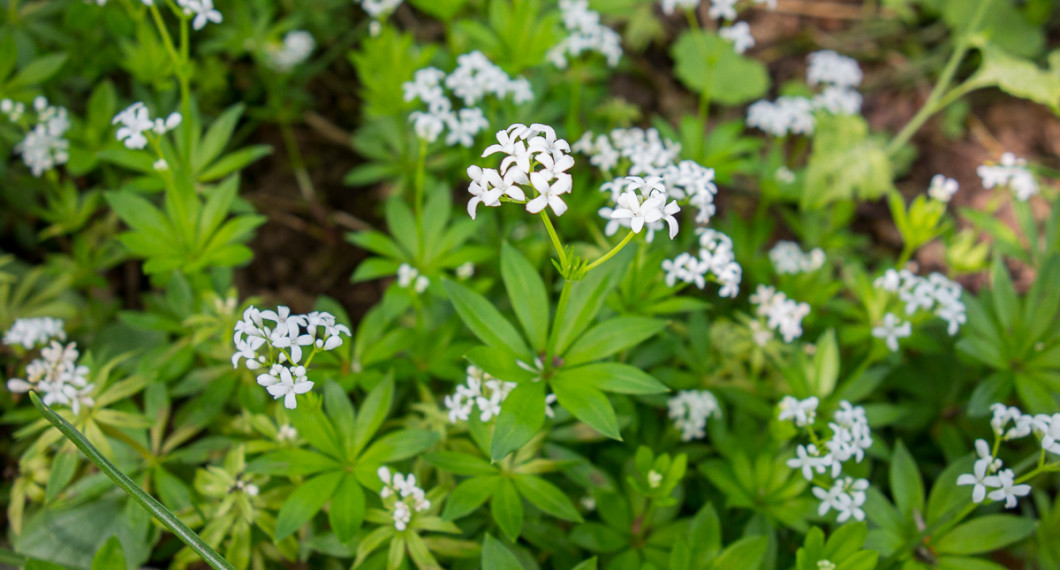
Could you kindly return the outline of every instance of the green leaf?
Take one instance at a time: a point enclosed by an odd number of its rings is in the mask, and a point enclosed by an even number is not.
[[[339,540],[344,543],[349,541],[361,526],[365,512],[365,498],[363,489],[352,474],[345,472],[331,499],[329,514],[329,521],[332,529]]]
[[[78,455],[75,453],[58,453],[53,460],[46,487],[45,498],[45,502],[50,502],[70,483],[76,471],[78,464]]]
[[[257,458],[249,463],[246,469],[250,472],[271,475],[305,476],[325,471],[342,469],[342,464],[328,456],[308,449],[289,449],[268,453]]]
[[[288,415],[300,436],[324,453],[337,459],[343,458],[344,452],[339,445],[338,437],[333,427],[321,408],[319,399],[314,398],[306,401],[294,409],[288,411]]]
[[[120,541],[117,536],[111,536],[96,553],[92,560],[91,570],[126,570],[127,565],[123,549]]]
[[[172,239],[173,231],[167,218],[160,210],[144,198],[130,192],[112,192],[104,193],[105,199],[120,219],[131,228],[164,239]]]
[[[468,476],[483,475],[492,475],[498,473],[497,469],[484,459],[468,454],[449,451],[441,451],[424,455],[423,459],[432,465],[449,473]]]
[[[598,566],[597,558],[594,557],[579,564],[570,570],[597,570]]]
[[[192,160],[192,169],[196,172],[200,172],[218,157],[227,145],[245,108],[244,104],[240,103],[228,108],[214,120],[203,138],[194,150]]]
[[[453,281],[445,280],[444,286],[460,318],[476,337],[486,344],[499,350],[514,352],[519,355],[528,356],[532,353],[513,325],[483,296]]]
[[[669,50],[675,62],[674,74],[686,86],[695,92],[708,94],[711,100],[724,105],[738,105],[758,98],[765,94],[770,84],[769,75],[765,65],[754,59],[737,54],[730,44],[713,32],[688,30],[681,34]]]
[[[822,399],[829,396],[835,388],[839,376],[840,366],[839,350],[834,329],[830,329],[818,339],[814,358],[814,375],[811,382],[815,394]]]
[[[613,553],[629,546],[629,538],[610,526],[595,522],[591,522],[574,527],[570,532],[570,539],[572,543],[594,553]]]
[[[522,528],[524,515],[522,500],[510,478],[502,478],[496,490],[493,494],[491,502],[491,514],[493,519],[507,538],[513,542],[517,540]]]
[[[937,540],[934,544],[935,551],[944,554],[974,554],[994,551],[1020,541],[1029,536],[1034,530],[1036,523],[1033,519],[1012,515],[997,514],[983,516],[961,524]]]
[[[924,488],[920,473],[912,456],[900,440],[896,444],[891,460],[890,473],[890,480],[891,490],[895,504],[902,515],[909,518],[914,511],[923,514],[924,504]]]
[[[473,477],[462,482],[447,496],[442,518],[448,521],[456,520],[472,512],[483,504],[494,494],[501,482],[501,477],[495,476],[488,476],[484,477]]]
[[[554,349],[556,354],[564,354],[573,341],[586,329],[600,311],[610,293],[618,283],[627,266],[623,261],[623,256],[631,254],[621,251],[615,258],[591,272],[582,280],[571,285],[567,311],[562,322],[558,323],[559,328],[551,333],[556,336]],[[557,326],[554,322],[553,327]]]
[[[363,463],[374,466],[410,458],[427,450],[437,441],[439,436],[438,432],[409,429],[387,434],[368,447],[358,460]]]
[[[297,486],[284,503],[277,514],[276,525],[274,540],[279,541],[292,534],[313,518],[333,495],[346,474],[342,472],[331,472],[314,477]]]
[[[742,570],[755,570],[760,567],[767,552],[768,536],[752,536],[740,539],[727,547],[718,558],[714,560],[711,567],[720,570],[734,569],[738,568]]]
[[[524,570],[518,559],[505,545],[487,533],[482,546],[482,568],[502,570]]]
[[[14,75],[4,88],[9,91],[16,91],[23,88],[35,86],[46,81],[57,73],[67,61],[66,53],[58,53],[41,56],[33,60]]]
[[[496,378],[511,382],[521,383],[535,379],[537,375],[523,368],[518,364],[520,357],[513,352],[485,346],[478,346],[468,351],[464,356],[474,365]]]
[[[891,164],[887,154],[879,142],[869,137],[868,123],[861,116],[835,116],[822,114],[817,117],[812,150],[807,168],[799,208],[806,210],[817,208],[839,200],[872,200],[884,195],[892,188],[892,175]]]
[[[969,502],[971,495],[970,489],[966,486],[957,486],[956,481],[960,474],[973,472],[974,456],[968,456],[952,463],[936,477],[927,501],[926,523],[930,525],[945,518],[949,515],[955,515],[957,509]]]
[[[352,461],[355,457],[353,450],[353,435],[356,431],[355,422],[355,412],[347,394],[336,382],[329,380],[324,384],[324,403],[327,415],[335,429],[340,448],[345,451],[345,460]]]
[[[984,559],[968,557],[946,556],[940,556],[933,570],[1008,570],[1007,567]]]
[[[252,163],[272,153],[273,147],[266,145],[253,145],[232,152],[222,157],[200,173],[197,178],[201,182],[210,182],[238,172]]]
[[[1000,256],[996,256],[992,267],[991,278],[992,289],[991,294],[993,300],[995,312],[1000,322],[1003,332],[1012,333],[1019,317],[1019,301],[1013,284],[1009,275],[1008,270]]]
[[[392,375],[388,375],[385,379],[374,387],[368,394],[356,418],[353,434],[350,440],[352,447],[349,451],[351,457],[358,456],[378,430],[388,415],[393,402],[394,390],[394,381]]]
[[[578,339],[563,356],[564,366],[573,366],[602,359],[622,350],[635,346],[653,336],[666,327],[667,321],[641,317],[618,317],[597,324]]]
[[[612,362],[585,365],[568,369],[562,369],[555,374],[553,382],[560,381],[574,383],[581,383],[605,392],[628,394],[656,394],[670,391],[667,387],[650,375],[635,367],[627,364]]]
[[[688,531],[689,542],[697,556],[705,560],[713,559],[721,548],[721,523],[716,510],[711,503],[706,503],[693,518]]]
[[[501,252],[501,274],[513,309],[525,332],[533,348],[539,351],[544,350],[547,340],[549,321],[549,301],[545,285],[539,274],[522,253],[506,242],[503,242]]]
[[[617,419],[613,408],[604,393],[597,389],[570,379],[560,378],[558,382],[554,379],[551,385],[560,405],[581,421],[585,423],[606,437],[621,441]]]
[[[568,521],[579,522],[583,521],[567,495],[562,492],[559,488],[540,477],[532,475],[519,475],[514,478],[515,484],[522,496],[543,511],[551,515]]]
[[[503,402],[494,427],[490,453],[492,461],[498,461],[524,446],[540,430],[545,418],[545,382],[524,382],[517,385]]]

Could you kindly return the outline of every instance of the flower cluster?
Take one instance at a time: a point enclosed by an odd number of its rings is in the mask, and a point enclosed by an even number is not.
[[[750,26],[747,22],[737,22],[730,26],[722,27],[719,31],[719,36],[732,44],[733,48],[736,53],[742,54],[755,45],[755,39],[751,33]]]
[[[809,66],[807,72],[808,83],[813,86],[822,85],[824,89],[812,99],[798,96],[783,96],[772,102],[765,100],[757,101],[748,108],[747,125],[780,137],[789,134],[812,134],[816,124],[814,113],[819,110],[839,115],[850,115],[860,112],[862,97],[856,90],[862,79],[862,73],[856,60],[842,56],[832,51],[820,51],[808,55]]]
[[[892,313],[886,313],[881,324],[872,328],[871,333],[874,338],[878,338],[884,340],[888,348],[894,353],[899,349],[898,340],[902,338],[908,338],[912,333],[912,327],[910,322],[901,321]]]
[[[397,277],[398,286],[404,288],[412,287],[417,294],[421,294],[426,290],[430,283],[430,279],[424,275],[419,274],[419,270],[404,262],[398,269]]]
[[[223,19],[222,14],[214,8],[213,0],[175,0],[186,16],[194,16],[192,23],[192,27],[196,30],[201,30],[208,22],[217,23],[221,23]]]
[[[816,248],[808,253],[802,251],[797,243],[789,241],[778,241],[770,251],[769,256],[775,270],[779,274],[792,274],[807,273],[815,271],[823,266],[827,258],[823,250]]]
[[[627,176],[605,183],[602,188],[611,192],[614,207],[603,207],[599,213],[610,220],[605,232],[608,236],[616,233],[619,227],[627,227],[637,234],[648,227],[647,240],[650,242],[655,231],[662,228],[663,220],[669,225],[669,235],[672,240],[678,232],[678,224],[675,214],[680,213],[680,207],[674,199],[667,202],[668,194],[662,178],[655,176],[644,178],[637,176]]]
[[[266,50],[267,63],[270,68],[279,73],[286,73],[302,63],[310,56],[316,45],[315,39],[309,32],[302,30],[293,30],[286,33],[281,44],[268,46]]]
[[[960,285],[938,273],[932,273],[926,278],[918,276],[910,271],[890,269],[873,283],[876,288],[897,294],[900,301],[904,303],[905,314],[909,317],[922,310],[931,312],[946,321],[949,335],[955,335],[966,321],[965,306],[961,300],[963,290]],[[888,339],[888,344],[894,351],[898,345],[890,340],[896,336],[908,336],[911,331],[907,332],[904,325],[899,325],[897,320],[885,317],[884,327],[873,331],[874,336]]]
[[[21,155],[24,162],[34,176],[37,177],[59,165],[65,164],[68,160],[69,141],[63,138],[70,126],[66,108],[50,105],[45,97],[39,96],[34,99],[33,108],[37,117],[36,125],[26,132],[24,139],[14,147],[15,152]],[[18,121],[25,112],[25,105],[6,99],[0,101],[0,109],[11,121]]]
[[[467,376],[465,384],[460,385],[453,394],[444,397],[443,403],[448,410],[449,421],[454,424],[460,421],[468,421],[477,405],[479,412],[479,419],[484,422],[490,421],[500,413],[501,405],[517,384],[499,380],[475,366],[468,366],[467,371]],[[554,411],[550,408],[557,398],[554,394],[549,394],[545,401],[545,412],[547,417],[554,417]]]
[[[85,366],[77,364],[79,353],[74,342],[65,345],[53,340],[50,345],[41,349],[39,358],[35,359],[26,366],[25,379],[14,378],[8,379],[7,386],[10,391],[16,393],[23,393],[33,390],[43,393],[42,400],[45,405],[62,404],[70,407],[74,414],[78,414],[82,406],[92,406],[96,403],[90,394],[96,387],[85,379],[90,370]]]
[[[932,179],[928,191],[929,197],[934,200],[945,203],[950,201],[959,188],[959,184],[955,179],[948,178],[941,174],[936,174]]]
[[[721,411],[714,395],[709,390],[683,390],[668,400],[668,413],[669,417],[680,432],[682,441],[687,441],[704,438],[707,419],[715,415],[720,416]]]
[[[694,284],[701,289],[706,286],[706,277],[709,273],[722,286],[718,294],[723,297],[735,297],[738,293],[742,275],[742,268],[735,260],[732,240],[726,235],[710,228],[701,228],[696,231],[699,235],[699,256],[695,257],[688,253],[682,253],[673,259],[667,259],[662,262],[662,269],[666,272],[665,281],[671,288],[678,281]]]
[[[480,52],[476,51],[458,57],[456,69],[448,75],[433,66],[417,70],[412,80],[403,84],[404,100],[410,102],[418,99],[427,106],[427,111],[415,111],[409,115],[417,136],[428,142],[433,142],[448,128],[445,143],[450,146],[459,144],[465,147],[472,147],[475,136],[489,125],[481,109],[475,106],[489,94],[497,98],[511,97],[517,105],[533,100],[533,95],[529,82],[524,78],[512,78]],[[464,103],[464,107],[455,111],[445,88]]]
[[[568,57],[577,57],[584,52],[596,52],[604,56],[609,67],[616,67],[622,55],[621,39],[618,33],[601,23],[599,13],[589,9],[588,0],[560,0],[559,4],[564,25],[568,33],[567,37],[550,49],[546,57],[556,68],[565,69],[568,65]]]
[[[54,339],[66,341],[66,336],[63,320],[47,317],[18,319],[3,336],[3,344],[10,346],[20,345],[27,350],[43,345]]]
[[[561,197],[572,190],[572,176],[567,172],[574,164],[574,159],[569,155],[570,147],[567,141],[557,137],[553,128],[547,125],[533,124],[528,127],[521,124],[514,124],[496,134],[498,143],[485,148],[482,158],[497,153],[505,154],[498,169],[483,168],[473,165],[468,167],[467,172],[472,181],[468,189],[472,196],[468,204],[468,213],[474,220],[479,203],[491,207],[500,206],[502,197],[524,204],[527,212],[537,214],[549,206],[558,217],[568,209]],[[529,200],[520,184],[531,184],[537,193],[536,197]]]
[[[981,179],[983,187],[989,189],[996,187],[1007,187],[1013,190],[1019,200],[1026,201],[1032,196],[1038,194],[1039,190],[1038,184],[1032,173],[1027,169],[1025,160],[1016,157],[1011,153],[1007,152],[1002,154],[1000,162],[996,164],[982,164],[977,169],[977,173]]]
[[[838,513],[837,522],[844,522],[852,517],[859,521],[865,518],[860,506],[864,504],[868,480],[840,476],[844,463],[852,459],[859,464],[864,458],[864,453],[872,444],[871,431],[863,407],[851,405],[848,401],[841,401],[828,426],[833,436],[819,447],[815,444],[797,445],[796,456],[787,461],[787,465],[793,469],[798,469],[806,480],[813,482],[815,475],[829,473],[835,483],[829,488],[815,487],[812,492],[820,500],[819,515],[823,516],[831,509]],[[798,426],[807,428],[815,442],[820,443],[813,429],[818,403],[816,396],[800,401],[790,395],[780,401],[778,417],[780,421],[791,420]]]
[[[411,521],[414,512],[422,512],[431,508],[431,502],[426,497],[424,490],[417,486],[415,475],[410,473],[406,476],[399,473],[391,473],[386,466],[378,468],[377,474],[384,485],[380,492],[380,496],[392,511],[394,526],[399,531],[404,531]]]
[[[786,297],[784,293],[775,291],[773,287],[760,284],[750,299],[755,306],[755,314],[760,317],[765,317],[768,328],[778,332],[787,344],[801,336],[803,332],[801,324],[803,318],[809,314],[811,308],[807,303],[795,301]]]
[[[1004,501],[1007,509],[1015,508],[1018,504],[1018,498],[1030,494],[1031,486],[1022,482],[1035,474],[1030,474],[1017,479],[1012,469],[1002,469],[1004,464],[998,455],[1001,442],[1025,437],[1033,433],[1038,437],[1041,447],[1040,470],[1044,462],[1046,452],[1060,457],[1060,414],[1025,414],[1015,407],[1008,407],[1001,403],[996,403],[991,406],[992,413],[991,424],[995,442],[993,448],[983,439],[976,440],[975,445],[977,456],[972,473],[961,474],[956,481],[957,485],[972,486],[972,500],[978,504],[988,498],[993,501]]]
[[[613,129],[608,135],[595,135],[591,132],[585,133],[573,146],[574,151],[590,155],[590,163],[606,173],[619,166],[620,161],[625,160],[628,164],[626,171],[629,176],[656,177],[662,180],[661,188],[670,199],[696,206],[698,210],[696,222],[705,225],[715,213],[714,198],[718,190],[714,182],[715,171],[690,160],[679,161],[681,146],[670,140],[662,138],[656,129]],[[601,185],[601,191],[610,191],[612,204],[616,204],[623,188],[624,180],[620,178]],[[606,208],[599,211],[603,217],[609,218],[614,208]],[[620,226],[609,224],[609,235],[613,235]],[[652,229],[662,229],[658,226]]]
[[[284,398],[284,406],[290,410],[297,406],[296,395],[310,391],[314,384],[306,378],[306,367],[318,351],[330,351],[342,345],[342,335],[350,336],[350,331],[345,325],[337,324],[334,316],[325,312],[314,312],[303,315],[293,315],[288,307],[281,306],[275,311],[270,310],[262,311],[250,305],[243,313],[243,319],[236,324],[233,337],[236,350],[232,357],[233,368],[243,359],[247,368],[253,370],[264,368],[268,371],[257,376],[257,382],[266,388],[275,399]],[[313,347],[303,362],[303,347]],[[264,348],[268,354],[258,353]]]
[[[121,124],[116,133],[117,140],[123,142],[128,149],[144,149],[148,142],[144,133],[150,131],[160,136],[180,125],[182,118],[181,114],[174,112],[164,119],[160,118],[151,119],[149,112],[143,102],[136,102],[116,115],[111,124]]]

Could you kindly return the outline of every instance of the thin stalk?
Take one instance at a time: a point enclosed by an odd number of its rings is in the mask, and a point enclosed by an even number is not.
[[[550,368],[552,360],[555,355],[555,348],[558,341],[558,337],[560,326],[564,320],[567,307],[569,302],[570,292],[572,285],[572,281],[564,279],[564,281],[559,300],[552,324],[547,347],[547,353],[544,365]]]
[[[550,219],[545,210],[541,210],[540,214],[555,249],[556,249],[559,259],[561,267],[565,273],[569,269],[568,264],[568,260],[562,244],[554,227]]]
[[[316,195],[314,186],[306,168],[302,154],[295,138],[289,121],[285,114],[280,121],[281,132],[288,154],[289,160],[302,196],[307,203],[312,204],[316,203]]]
[[[914,116],[896,136],[886,148],[887,156],[893,156],[915,133],[929,118],[939,110],[939,102],[952,82],[958,67],[964,56],[971,46],[972,35],[977,31],[986,12],[986,8],[990,5],[991,0],[980,0],[978,7],[967,29],[959,40],[955,49],[943,70],[938,82],[932,90],[924,104]]]
[[[190,80],[191,72],[189,52],[190,51],[189,24],[187,17],[181,17],[181,43],[180,47],[181,59],[178,76],[180,82],[183,136],[183,153],[189,173],[192,167],[191,146],[192,139],[191,102]]]
[[[49,407],[44,404],[36,393],[32,391],[28,395],[36,409],[122,490],[172,532],[214,569],[235,570],[233,565],[228,562],[174,514],[158,501],[149,495],[101,454],[76,428]]]
[[[422,248],[422,241],[423,209],[425,178],[425,167],[427,144],[426,140],[420,139],[418,158],[413,184],[414,188],[414,210],[417,229],[417,236],[418,242]]]
[[[636,233],[630,230],[620,243],[615,246],[609,251],[591,263],[586,268],[586,272],[590,271],[605,262],[616,254],[627,245]]]

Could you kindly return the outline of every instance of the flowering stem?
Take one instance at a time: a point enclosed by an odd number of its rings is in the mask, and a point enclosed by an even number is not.
[[[992,0],[981,0],[967,28],[959,40],[954,51],[943,70],[938,82],[932,90],[924,104],[910,121],[903,128],[887,146],[886,152],[889,157],[893,157],[896,153],[930,117],[942,108],[940,101],[952,82],[958,66],[971,46],[971,38],[977,31]],[[952,98],[947,98],[946,103],[952,102]]]
[[[235,570],[233,566],[212,548],[198,535],[181,521],[176,515],[147,493],[108,460],[73,426],[49,407],[44,404],[35,392],[30,391],[29,396],[37,410],[120,488],[200,556],[207,564],[216,569]]]
[[[631,230],[627,234],[622,241],[602,256],[586,266],[586,272],[590,271],[605,262],[616,254],[627,245],[636,233]]]
[[[561,241],[560,241],[557,233],[550,219],[545,210],[541,210],[540,215],[545,225],[547,231],[557,252],[559,259],[561,268],[566,272],[569,269],[568,264],[568,260]]]

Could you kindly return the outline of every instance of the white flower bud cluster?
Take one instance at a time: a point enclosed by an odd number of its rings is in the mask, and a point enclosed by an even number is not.
[[[705,287],[707,274],[711,275],[722,286],[718,293],[722,297],[735,297],[738,293],[742,275],[742,268],[735,260],[732,241],[727,235],[709,228],[699,228],[699,258],[685,252],[672,259],[662,261],[662,269],[666,272],[665,279],[668,286],[674,286],[677,281],[696,285],[700,290]]]
[[[488,95],[501,99],[510,96],[514,103],[521,104],[534,100],[530,83],[523,77],[512,78],[478,50],[458,57],[456,69],[448,75],[433,66],[417,70],[412,80],[403,84],[404,100],[410,102],[418,99],[427,106],[427,111],[414,111],[409,118],[418,137],[428,142],[434,142],[448,128],[445,143],[449,146],[461,145],[469,149],[474,143],[474,136],[490,126],[481,109],[476,105]],[[446,89],[450,90],[454,96],[462,101],[465,108],[455,110]]]
[[[404,531],[411,522],[413,513],[423,512],[431,508],[431,502],[426,497],[424,490],[417,486],[415,475],[410,473],[406,476],[400,473],[391,473],[386,466],[378,468],[377,474],[384,485],[379,496],[384,499],[384,503],[391,503],[392,515],[395,528],[399,531]]]
[[[721,410],[715,397],[709,390],[683,390],[668,400],[668,415],[681,434],[682,441],[689,441],[704,438],[706,434],[705,430],[707,419],[715,415],[720,416]]]
[[[466,383],[459,386],[453,394],[444,397],[443,403],[448,410],[448,417],[450,422],[455,424],[461,421],[468,421],[477,405],[479,412],[479,419],[485,423],[500,414],[501,404],[518,384],[499,380],[475,366],[468,366]],[[557,398],[554,394],[549,394],[545,401],[545,412],[547,417],[554,417],[554,411],[550,408]]]
[[[233,339],[236,351],[232,357],[233,367],[238,367],[239,361],[244,360],[246,367],[251,370],[267,367],[269,371],[258,375],[257,380],[275,399],[284,398],[284,406],[289,409],[297,408],[296,395],[306,393],[312,389],[313,383],[306,378],[306,367],[318,351],[330,351],[342,345],[342,335],[351,336],[348,327],[337,323],[334,316],[326,312],[313,312],[303,315],[292,315],[288,307],[281,306],[275,311],[270,310],[262,311],[250,305],[244,312],[242,320],[235,325]],[[303,347],[313,347],[303,364]],[[267,354],[259,353],[265,347]]]
[[[811,308],[807,303],[795,301],[786,297],[784,293],[775,291],[774,287],[759,285],[750,300],[755,307],[755,312],[757,316],[766,318],[766,326],[780,334],[786,343],[790,343],[796,338],[801,337],[803,330],[801,324],[803,318],[809,314]]]
[[[941,174],[936,174],[932,179],[928,191],[929,197],[934,200],[945,203],[950,201],[959,188],[959,183],[954,179],[948,178]]]
[[[790,274],[808,273],[820,269],[828,258],[822,249],[816,248],[808,253],[802,251],[798,244],[794,242],[781,240],[777,242],[769,252],[769,256],[776,272],[781,275]]]
[[[74,342],[65,346],[54,340],[50,345],[41,349],[39,358],[35,359],[26,366],[25,379],[15,378],[8,379],[7,386],[10,391],[16,393],[25,393],[32,390],[42,393],[42,401],[47,405],[60,404],[69,406],[75,415],[79,413],[82,406],[92,407],[96,401],[89,395],[96,386],[86,380],[90,370],[85,366],[77,364],[79,353]]]
[[[985,440],[979,439],[975,442],[977,456],[972,473],[961,474],[956,481],[957,485],[972,486],[972,500],[978,504],[988,498],[993,501],[1004,501],[1007,509],[1015,508],[1018,504],[1018,498],[1029,495],[1032,486],[1017,481],[1015,474],[1011,469],[1002,469],[1004,464],[998,455],[1001,442],[1027,437],[1033,433],[1040,441],[1043,461],[1046,453],[1060,456],[1060,414],[1025,414],[1015,407],[1008,407],[1001,403],[991,405],[992,412],[991,425],[995,438],[995,444],[992,448]]]
[[[696,222],[705,225],[715,213],[714,198],[718,190],[714,182],[714,171],[690,160],[679,161],[681,146],[676,142],[662,138],[657,129],[613,129],[608,135],[595,135],[591,132],[586,133],[572,146],[575,151],[590,156],[590,163],[607,174],[624,159],[628,161],[627,175],[646,178],[657,177],[662,180],[662,188],[670,199],[696,206],[698,210]],[[616,204],[622,193],[624,180],[619,178],[602,184],[601,191],[610,191],[612,204]],[[610,223],[605,234],[612,235],[622,226]],[[613,208],[603,208],[599,213],[604,217],[610,219]],[[649,230],[662,229],[659,224]]]
[[[174,112],[164,119],[160,118],[151,119],[148,110],[143,102],[136,102],[116,115],[112,121],[114,125],[121,124],[116,133],[117,140],[123,142],[128,149],[144,149],[149,141],[143,133],[150,131],[159,136],[163,135],[181,124],[182,120],[181,114]]]
[[[66,108],[50,105],[45,97],[39,96],[34,99],[33,107],[37,118],[35,126],[26,132],[24,139],[14,147],[15,152],[21,155],[24,162],[34,176],[38,177],[59,165],[65,164],[68,160],[69,141],[63,138],[70,125]],[[25,114],[25,104],[15,103],[6,98],[0,102],[0,110],[12,121],[17,121]]]
[[[474,220],[479,203],[491,207],[500,206],[502,196],[516,202],[525,203],[526,212],[536,214],[548,207],[559,217],[568,209],[561,195],[571,192],[573,180],[568,171],[574,164],[574,159],[569,155],[570,147],[568,141],[557,137],[554,128],[536,123],[529,126],[514,124],[495,134],[498,142],[484,149],[482,158],[499,152],[505,155],[498,169],[484,168],[474,165],[468,167],[467,172],[472,181],[468,189],[472,196],[468,204],[468,213]],[[520,184],[531,184],[538,195],[529,200]]]
[[[308,59],[316,45],[315,39],[309,32],[302,30],[292,30],[286,33],[281,44],[271,44],[266,49],[267,63],[270,68],[279,73],[287,73]]]
[[[1032,196],[1039,193],[1039,186],[1032,173],[1027,169],[1025,160],[1017,157],[1011,153],[1007,152],[1002,155],[999,164],[982,164],[977,169],[977,174],[981,177],[983,188],[990,189],[997,187],[1007,187],[1013,190],[1019,200],[1026,201]]]
[[[564,25],[568,33],[567,37],[550,49],[545,57],[558,69],[566,69],[568,65],[568,57],[575,58],[586,52],[598,52],[604,57],[609,67],[616,67],[622,55],[621,38],[618,33],[601,23],[599,13],[589,9],[588,0],[560,0],[559,4]]]
[[[852,405],[847,401],[841,401],[828,426],[833,436],[820,448],[813,444],[796,446],[796,456],[785,462],[790,468],[800,470],[803,477],[812,482],[816,474],[829,473],[835,483],[829,488],[815,487],[812,492],[821,502],[818,512],[821,517],[833,509],[838,513],[837,521],[841,523],[851,518],[861,521],[865,515],[861,508],[865,501],[865,491],[869,485],[867,480],[840,476],[844,463],[852,459],[859,464],[864,458],[864,451],[872,446],[872,439],[864,408]],[[809,428],[812,432],[819,400],[814,396],[801,401],[791,396],[785,396],[779,404],[778,421],[792,420],[797,426]]]
[[[422,294],[430,284],[430,279],[424,275],[419,274],[419,270],[404,262],[398,269],[397,278],[398,287],[407,288],[412,287],[417,294]]]
[[[66,341],[66,336],[63,320],[49,317],[39,317],[37,318],[26,318],[16,320],[9,330],[3,335],[3,344],[10,346],[20,345],[27,350],[43,345],[54,339]]]
[[[838,115],[852,115],[860,112],[862,97],[856,90],[862,79],[862,73],[856,60],[838,54],[832,51],[820,51],[808,55],[809,65],[806,78],[811,86],[822,85],[824,89],[812,99],[803,97],[783,96],[772,102],[765,100],[757,101],[748,108],[747,125],[779,137],[791,134],[812,135],[816,122],[814,113],[819,110]]]
[[[947,322],[947,329],[950,336],[955,335],[966,321],[966,310],[961,298],[963,290],[959,284],[938,273],[932,273],[926,278],[918,276],[910,271],[904,269],[900,271],[890,269],[873,283],[876,288],[897,294],[900,301],[905,303],[905,314],[910,317],[919,311],[928,311]],[[888,346],[895,350],[889,339],[894,336],[893,332],[898,331],[900,336],[909,336],[900,332],[905,330],[904,325],[898,326],[897,321],[885,317],[884,328],[880,330],[880,334],[872,333],[879,338],[888,338]],[[884,337],[884,330],[890,331],[894,327],[898,327]]]

